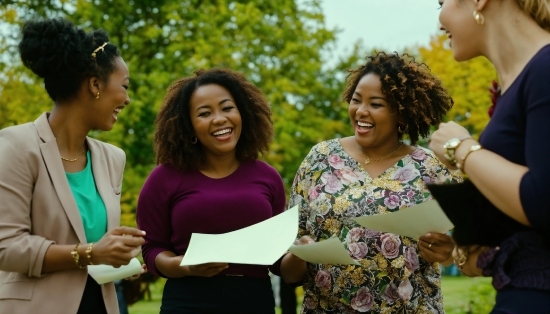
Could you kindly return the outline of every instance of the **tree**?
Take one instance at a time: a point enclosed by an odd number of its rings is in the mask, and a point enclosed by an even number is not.
[[[453,120],[465,127],[469,130],[471,134],[478,136],[488,122],[489,118],[487,111],[491,104],[491,96],[488,90],[492,81],[497,79],[496,72],[490,62],[485,57],[479,57],[466,62],[456,62],[453,57],[453,53],[451,49],[447,48],[447,36],[443,33],[442,35],[433,37],[430,43],[429,47],[423,47],[419,48],[419,53],[421,60],[429,66],[434,74],[440,78],[452,97],[455,103],[448,115],[449,120]]]
[[[177,78],[190,75],[198,68],[228,67],[241,72],[264,91],[272,106],[276,135],[269,153],[262,157],[280,172],[288,188],[300,163],[312,146],[322,140],[349,133],[345,107],[340,101],[344,70],[358,60],[355,56],[344,58],[332,67],[327,67],[321,56],[335,48],[335,31],[326,28],[318,0],[312,0],[299,5],[293,0],[269,1],[231,0],[186,0],[178,1],[156,0],[105,1],[69,0],[44,3],[38,0],[25,2],[10,1],[0,14],[11,14],[10,27],[16,30],[25,19],[37,16],[63,16],[71,13],[70,18],[75,24],[108,30],[113,43],[120,47],[122,56],[129,65],[131,80],[130,95],[133,101],[122,113],[112,132],[90,134],[120,147],[128,153],[122,198],[123,224],[133,224],[137,197],[145,178],[154,166],[152,144],[155,117],[163,98],[165,89]],[[38,104],[51,104],[39,87],[40,83],[18,64],[3,67],[2,74],[7,80],[0,82],[0,108],[10,114],[16,110],[16,103],[27,103],[34,107],[19,119],[7,121],[0,117],[0,127],[31,120],[46,107]],[[13,37],[11,41],[4,42],[12,59],[16,51],[13,47],[18,37]],[[23,94],[25,88],[32,89]]]

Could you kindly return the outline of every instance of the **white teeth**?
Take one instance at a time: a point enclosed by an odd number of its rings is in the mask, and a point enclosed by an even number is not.
[[[122,109],[118,108],[117,108],[113,110],[117,113],[120,113]]]
[[[213,133],[214,137],[215,136],[226,134],[231,132],[231,130],[229,127],[228,129],[224,129]]]
[[[373,127],[374,125],[372,124],[358,121],[357,124],[361,127]]]

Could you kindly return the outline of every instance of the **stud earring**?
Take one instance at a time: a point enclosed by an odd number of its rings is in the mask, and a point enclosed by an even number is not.
[[[484,24],[484,16],[479,11],[475,10],[473,13],[473,16],[477,24],[482,25]]]
[[[98,91],[95,97],[97,99],[101,98],[100,97],[100,93]]]
[[[196,136],[192,136],[191,138],[191,142],[192,144],[196,144],[198,142],[198,138]]]

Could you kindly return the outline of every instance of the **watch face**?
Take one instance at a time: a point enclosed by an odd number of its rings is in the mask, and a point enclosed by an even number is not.
[[[450,139],[447,143],[447,147],[450,148],[455,148],[459,145],[461,141],[457,138],[454,138]]]

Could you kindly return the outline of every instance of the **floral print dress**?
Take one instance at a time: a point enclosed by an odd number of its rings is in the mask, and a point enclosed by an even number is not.
[[[309,235],[316,241],[338,237],[354,259],[358,260],[361,266],[350,265],[308,264],[303,286],[305,294],[301,313],[443,313],[439,265],[435,263],[429,263],[418,257],[417,241],[411,238],[369,230],[358,225],[352,218],[367,215],[372,215],[397,211],[430,200],[431,196],[423,183],[441,183],[461,180],[459,176],[455,176],[428,150],[418,147],[376,178],[371,178],[362,166],[345,152],[337,138],[315,145],[300,166],[292,187],[290,206],[300,205],[299,236]]]

